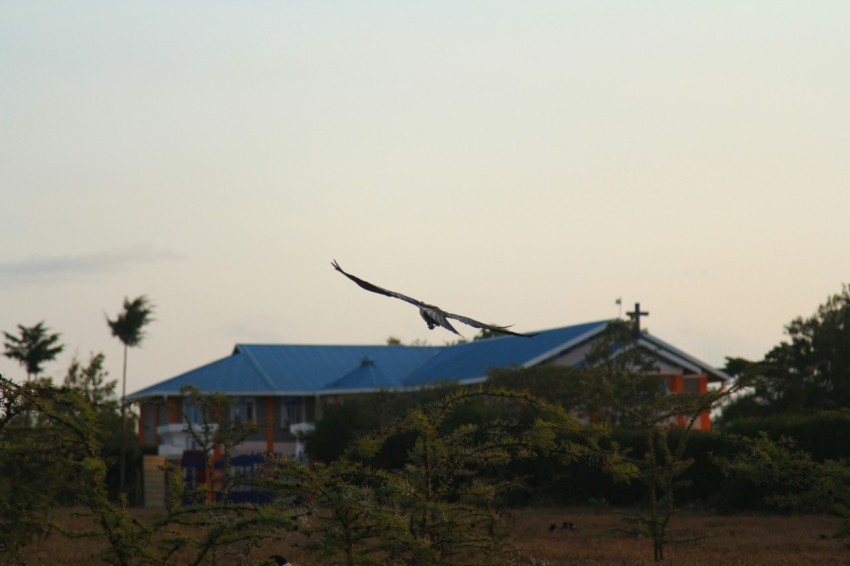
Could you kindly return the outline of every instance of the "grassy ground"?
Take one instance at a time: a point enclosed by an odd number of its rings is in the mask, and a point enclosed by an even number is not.
[[[836,519],[820,516],[744,516],[680,515],[672,520],[671,529],[675,537],[692,540],[708,534],[705,539],[684,543],[674,543],[665,547],[665,562],[677,565],[830,565],[850,563],[850,552],[837,540],[820,538],[832,533],[836,526]],[[636,565],[653,563],[653,549],[651,540],[637,537],[629,530],[621,515],[609,512],[604,513],[578,510],[525,510],[517,513],[514,536],[521,558],[517,563],[528,564],[536,560],[551,564],[591,565],[600,564]],[[558,530],[549,532],[551,523],[561,525],[564,521],[574,522],[578,526],[575,531]]]
[[[707,534],[709,538],[692,542],[669,544],[665,550],[666,563],[676,565],[829,565],[850,563],[850,550],[845,549],[840,541],[821,537],[834,532],[836,519],[820,516],[728,516],[683,514],[674,518],[671,527],[675,536],[693,539]],[[639,565],[652,563],[652,542],[645,538],[637,538],[628,528],[621,515],[611,511],[595,511],[583,509],[538,509],[517,510],[513,512],[512,542],[516,548],[514,564],[585,565]],[[90,539],[70,540],[55,533],[26,550],[26,557],[30,564],[97,565],[91,556],[99,547]],[[241,556],[220,557],[219,564],[255,564],[272,554],[281,554],[300,566],[319,565],[323,562],[299,549],[297,537],[286,541],[270,542]],[[575,522],[576,530],[549,530],[552,523],[560,525],[565,521]],[[62,522],[76,522],[77,527],[85,526],[83,520],[74,519],[69,512]],[[141,519],[150,518],[151,510],[138,510]]]

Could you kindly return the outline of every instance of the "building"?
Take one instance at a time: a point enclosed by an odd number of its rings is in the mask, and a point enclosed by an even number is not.
[[[490,368],[527,367],[543,364],[582,365],[586,355],[609,321],[604,320],[542,331],[531,338],[507,336],[447,346],[408,346],[272,345],[238,344],[229,356],[131,394],[127,399],[139,405],[139,440],[141,444],[156,445],[161,458],[181,461],[186,453],[196,453],[199,447],[187,431],[186,419],[194,423],[200,422],[190,399],[181,395],[181,388],[190,384],[202,392],[220,392],[233,398],[232,417],[239,421],[253,421],[259,425],[257,434],[236,447],[235,456],[268,453],[301,456],[302,449],[298,433],[309,429],[321,417],[323,407],[339,400],[342,396],[384,390],[402,390],[448,383],[472,384],[484,381]],[[636,344],[655,360],[660,379],[665,380],[670,392],[705,392],[711,383],[722,383],[732,378],[722,372],[646,332],[640,333]],[[711,427],[710,414],[701,415],[698,427],[706,431]]]

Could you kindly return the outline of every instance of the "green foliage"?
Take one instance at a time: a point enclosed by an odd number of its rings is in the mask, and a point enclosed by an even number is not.
[[[629,513],[627,517],[652,542],[655,559],[662,559],[665,544],[676,540],[669,528],[677,507],[684,501],[720,503],[718,496],[724,484],[721,474],[707,456],[709,450],[724,451],[723,442],[715,435],[703,434],[694,429],[701,414],[712,409],[736,391],[735,387],[703,394],[669,394],[659,381],[653,361],[636,343],[633,326],[617,321],[609,326],[587,356],[587,364],[580,369],[551,365],[520,369],[494,371],[491,376],[492,383],[514,389],[525,390],[559,404],[582,418],[604,423],[615,427],[604,437],[599,439],[599,452],[618,463],[617,467],[609,465],[603,469],[617,472],[617,478],[606,478],[594,464],[578,460],[563,469],[544,461],[538,461],[535,470],[539,495],[550,493],[562,502],[557,486],[583,484],[582,499],[572,503],[586,503],[588,498],[626,504],[640,504],[643,509]]]
[[[233,503],[221,497],[208,501],[197,497],[199,492],[188,492],[179,473],[172,465],[167,465],[166,470],[170,474],[172,502],[165,516],[146,526],[148,552],[154,556],[156,563],[168,563],[179,553],[187,564],[199,564],[205,562],[229,564],[239,562],[252,548],[259,547],[263,543],[281,538],[287,533],[298,529],[298,523],[285,508],[274,505],[259,505],[251,503]]]
[[[131,301],[126,297],[124,301],[124,310],[116,316],[114,320],[107,318],[107,323],[114,335],[124,344],[122,378],[122,386],[120,403],[121,421],[121,440],[119,482],[119,492],[125,494],[125,478],[127,445],[126,386],[128,347],[138,347],[144,336],[144,327],[152,320],[153,306],[147,297],[143,295]]]
[[[497,383],[526,383],[553,396],[566,404],[574,412],[586,418],[642,432],[643,445],[639,451],[620,452],[617,443],[608,443],[607,448],[617,454],[618,470],[624,482],[639,481],[643,487],[645,510],[630,513],[627,519],[652,540],[655,561],[663,560],[664,545],[675,540],[668,527],[677,505],[677,495],[691,485],[684,475],[695,461],[686,455],[686,449],[696,423],[703,413],[709,411],[733,392],[734,388],[702,394],[668,394],[659,379],[653,359],[639,345],[632,325],[614,320],[593,345],[586,358],[587,366],[579,370],[554,367],[517,370],[513,377],[503,372],[495,372],[492,379]],[[678,423],[676,434],[670,434],[674,423]]]
[[[234,447],[256,431],[256,424],[251,422],[238,422],[231,418],[230,408],[234,399],[220,393],[201,393],[195,387],[187,386],[181,389],[181,395],[190,399],[201,418],[199,422],[192,422],[191,416],[183,412],[186,429],[198,445],[206,463],[205,475],[208,479],[218,476],[216,480],[190,488],[185,485],[181,472],[169,463],[165,468],[170,479],[169,502],[166,516],[154,522],[149,528],[156,536],[151,544],[156,550],[159,561],[167,561],[177,553],[191,556],[189,563],[196,564],[206,561],[232,563],[263,542],[276,539],[297,528],[297,523],[287,510],[279,506],[231,502],[230,496],[234,488],[257,479],[240,477],[232,472],[232,454]],[[222,466],[220,476],[214,464],[214,454],[219,454]]]
[[[138,553],[133,532],[122,527],[127,516],[109,502],[105,486],[106,466],[100,456],[100,429],[97,415],[90,402],[73,389],[57,388],[45,382],[29,382],[21,386],[0,377],[0,392],[9,405],[24,408],[0,432],[3,436],[0,445],[5,453],[0,460],[10,466],[3,470],[3,490],[0,505],[12,512],[2,516],[11,523],[5,526],[12,540],[6,541],[3,550],[15,558],[21,545],[31,542],[32,535],[44,532],[47,526],[50,509],[57,504],[70,502],[85,505],[97,520],[105,536],[111,543],[107,561],[126,565],[134,553]],[[21,525],[26,525],[30,532],[21,532]]]
[[[95,406],[98,411],[106,413],[117,413],[118,405],[115,392],[117,381],[106,381],[108,373],[103,366],[105,357],[103,353],[91,353],[87,367],[83,367],[80,361],[74,356],[65,376],[64,383],[65,387],[79,391],[82,396]]]
[[[743,374],[755,379],[752,392],[731,403],[724,411],[723,419],[727,422],[745,416],[764,416],[780,413],[807,413],[850,406],[850,287],[846,286],[839,293],[831,296],[808,318],[797,317],[784,327],[789,340],[782,342],[768,352],[762,361],[744,368]]]
[[[403,526],[394,515],[392,509],[383,504],[376,487],[379,483],[378,473],[343,459],[328,464],[318,463],[308,468],[290,458],[277,458],[275,462],[275,468],[268,484],[275,492],[294,502],[308,500],[312,503],[308,507],[294,508],[295,513],[310,514],[309,527],[300,529],[312,537],[309,550],[317,553],[325,563],[366,564],[384,564],[381,558],[387,546],[391,546],[394,541],[403,537]]]
[[[55,500],[60,498],[74,483],[66,481],[71,471],[61,456],[52,449],[52,438],[57,432],[49,427],[32,427],[30,422],[38,417],[32,413],[33,406],[25,397],[8,395],[7,383],[4,379],[0,384],[4,407],[0,430],[0,562],[20,560],[19,549],[37,540],[49,532],[49,512]],[[35,381],[29,381],[20,388],[30,392],[40,388],[42,384]]]
[[[504,336],[504,334],[487,328],[483,328],[473,337],[473,341],[476,341],[488,339]],[[493,323],[492,326],[496,327],[497,325]]]
[[[738,378],[746,375],[752,372],[756,362],[740,357],[730,357],[725,357],[726,362],[723,368],[721,368],[726,374],[734,378]]]
[[[306,434],[304,439],[306,452],[313,461],[330,462],[340,457],[356,439],[374,432],[392,423],[414,407],[437,400],[457,386],[447,386],[407,392],[394,392],[384,391],[368,394],[347,397],[340,402],[325,407],[321,419],[317,422],[314,430]],[[396,451],[391,450],[386,453],[389,462]]]
[[[221,470],[221,479],[217,487],[202,485],[193,493],[184,495],[190,499],[201,501],[206,499],[224,501],[229,500],[232,489],[238,485],[243,484],[249,480],[232,474],[232,460],[234,448],[257,431],[257,424],[253,422],[238,422],[232,418],[230,409],[233,404],[233,398],[217,392],[209,393],[202,393],[192,386],[184,386],[181,390],[181,396],[190,398],[201,417],[201,423],[192,422],[190,416],[180,409],[188,432],[205,456],[207,479],[215,476],[214,457],[217,450],[220,454]]]
[[[521,480],[506,473],[512,463],[548,454],[569,462],[589,450],[590,444],[574,441],[580,425],[561,408],[522,392],[478,388],[457,388],[437,400],[412,408],[396,421],[374,433],[359,437],[337,460],[304,468],[292,460],[278,459],[272,481],[275,491],[293,496],[304,495],[312,502],[316,521],[311,522],[316,551],[327,559],[346,564],[406,563],[411,564],[481,564],[504,558],[505,518],[497,511],[504,495],[517,488]],[[391,467],[381,466],[384,451],[398,441],[406,447],[403,459]]]
[[[4,331],[6,341],[4,342],[5,350],[4,355],[21,363],[25,368],[29,379],[36,376],[41,372],[43,364],[54,359],[64,349],[64,345],[58,344],[60,334],[50,334],[43,321],[31,327],[17,325],[19,333],[18,337]]]
[[[754,438],[765,432],[771,439],[785,437],[793,440],[798,448],[807,452],[816,460],[850,458],[850,407],[841,410],[823,411],[804,415],[782,414],[758,418],[736,419],[722,429],[730,434]]]
[[[76,391],[91,404],[99,422],[99,440],[101,444],[101,456],[108,467],[106,482],[110,498],[115,499],[121,494],[120,483],[120,459],[124,458],[124,467],[129,470],[128,481],[129,489],[127,495],[131,503],[137,501],[141,492],[139,465],[141,450],[135,435],[126,434],[126,438],[122,438],[122,433],[135,427],[135,418],[131,413],[126,430],[123,426],[115,391],[117,384],[115,380],[108,381],[108,372],[103,368],[105,358],[103,353],[91,353],[88,364],[84,365],[74,356],[64,379],[64,387]],[[122,443],[126,443],[123,452]]]
[[[686,408],[685,396],[668,396],[657,375],[654,361],[636,346],[632,326],[622,321],[613,321],[593,345],[582,368],[556,365],[541,365],[528,368],[500,369],[491,371],[490,382],[513,389],[525,390],[559,404],[579,417],[613,426],[642,427],[665,421],[678,414],[680,409]],[[695,396],[686,396],[689,403]]]
[[[508,368],[492,369],[489,374],[489,382],[496,386],[518,391],[526,391],[530,394],[547,400],[552,403],[557,404],[581,417],[588,418],[594,411],[590,401],[584,394],[587,386],[586,382],[590,380],[586,371],[569,366],[549,365],[534,366],[527,368]]]
[[[718,458],[718,462],[727,472],[745,478],[764,491],[765,503],[775,507],[797,511],[824,512],[840,518],[842,522],[834,536],[841,538],[850,538],[850,459],[836,459],[816,460],[807,451],[799,449],[792,439],[785,437],[773,439],[765,432],[756,437],[734,437],[738,448],[734,456],[729,458]]]
[[[179,473],[172,473],[173,504],[165,516],[149,524],[131,517],[126,508],[126,500],[115,504],[109,499],[106,485],[107,465],[101,455],[103,433],[98,408],[76,388],[55,388],[47,382],[31,381],[21,386],[0,377],[0,545],[0,562],[22,562],[20,549],[51,529],[67,536],[89,536],[106,540],[107,546],[96,558],[110,564],[167,563],[178,553],[191,564],[210,562],[232,563],[246,554],[251,547],[281,536],[296,528],[296,521],[282,507],[229,503],[224,496],[202,503],[186,492]],[[97,525],[96,531],[74,532],[51,519],[51,511],[57,504],[83,505]]]
[[[114,336],[118,338],[124,345],[131,347],[139,346],[144,337],[144,328],[152,319],[153,307],[148,298],[143,295],[131,300],[124,298],[123,311],[118,314],[114,320],[107,317],[107,322]]]

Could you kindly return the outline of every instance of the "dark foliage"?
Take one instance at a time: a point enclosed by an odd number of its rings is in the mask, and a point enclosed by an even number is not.
[[[439,399],[411,409],[389,425],[355,439],[338,459],[306,468],[291,460],[279,459],[271,482],[276,492],[293,496],[306,495],[314,504],[311,508],[311,548],[322,555],[323,562],[353,564],[478,564],[504,562],[508,548],[503,544],[507,524],[501,512],[505,495],[514,491],[524,478],[508,473],[518,461],[535,461],[543,454],[562,462],[571,461],[589,449],[590,435],[579,435],[579,426],[563,409],[521,392],[477,388],[456,388]],[[395,442],[393,459],[382,456],[389,444]],[[599,460],[599,465],[618,467],[616,459]],[[573,437],[582,439],[582,444],[571,442]]]
[[[43,320],[32,327],[28,327],[18,324],[19,335],[17,336],[4,331],[5,341],[5,350],[4,355],[21,363],[25,368],[29,378],[38,376],[44,363],[53,360],[64,349],[64,345],[59,343],[60,334],[50,334]]]
[[[770,416],[778,413],[801,414],[850,406],[850,287],[844,287],[841,292],[831,296],[809,318],[797,317],[784,328],[789,339],[771,349],[761,361],[753,363],[739,358],[727,358],[732,369],[754,384],[753,390],[728,405],[723,412],[723,422],[730,422],[738,418]]]

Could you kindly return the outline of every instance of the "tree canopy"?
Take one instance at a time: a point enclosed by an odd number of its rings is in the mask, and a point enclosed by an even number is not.
[[[75,355],[64,378],[64,386],[78,391],[86,399],[99,409],[113,412],[117,410],[117,401],[115,397],[115,392],[117,381],[107,381],[108,372],[103,367],[105,358],[104,353],[90,353],[88,365],[84,367]]]
[[[153,307],[147,297],[143,295],[131,300],[125,298],[123,312],[119,313],[114,320],[107,318],[108,324],[112,332],[113,336],[117,337],[123,344],[129,347],[134,347],[139,345],[144,337],[143,329],[152,319]]]
[[[125,297],[123,312],[119,313],[114,320],[107,318],[107,322],[114,336],[118,338],[124,345],[123,367],[122,372],[121,408],[122,432],[120,479],[120,491],[124,491],[126,439],[126,384],[128,348],[138,346],[144,337],[144,327],[152,320],[153,306],[146,296],[142,295],[131,301]]]
[[[751,393],[733,401],[723,412],[724,421],[746,416],[762,416],[778,412],[802,414],[850,406],[850,287],[844,286],[840,292],[831,296],[809,317],[797,317],[785,326],[788,338],[770,350],[760,362],[749,362],[740,358],[727,358],[727,366],[742,377],[753,381],[754,387]]]
[[[18,324],[19,335],[17,336],[4,331],[6,339],[4,344],[6,349],[4,355],[19,362],[25,367],[28,377],[35,377],[41,372],[43,364],[54,359],[64,349],[64,345],[59,344],[60,333],[50,334],[43,320],[35,325],[30,327]]]

